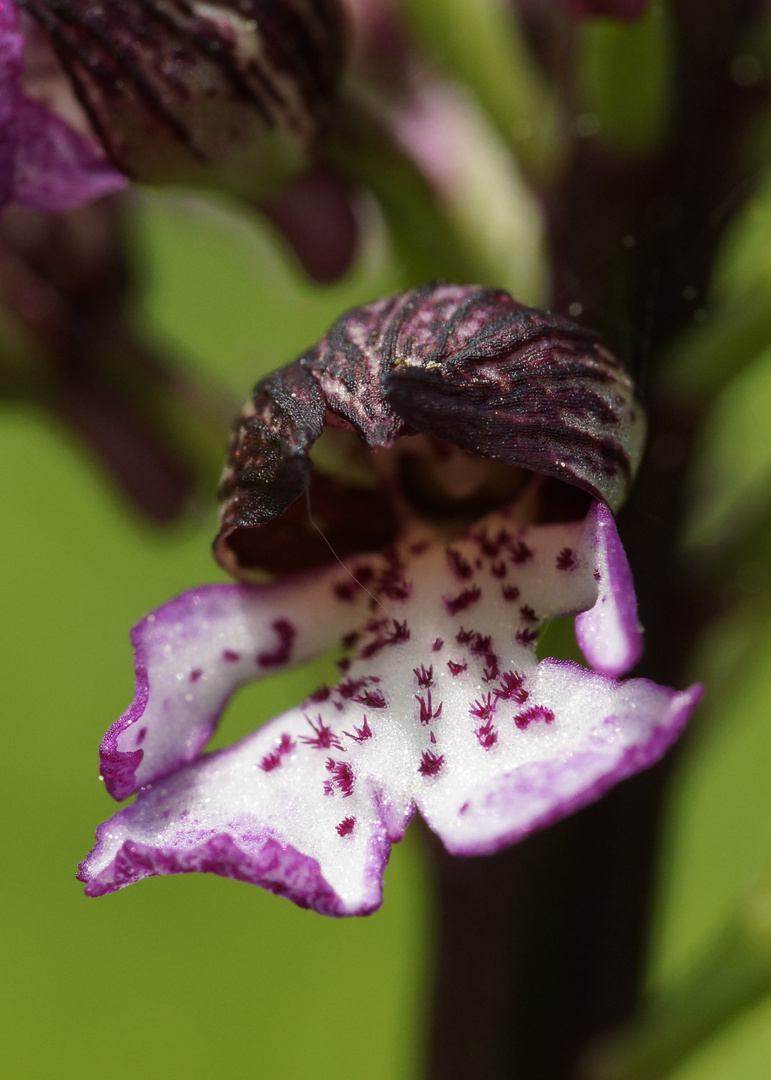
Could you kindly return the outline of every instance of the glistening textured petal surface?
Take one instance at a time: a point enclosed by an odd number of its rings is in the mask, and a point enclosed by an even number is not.
[[[339,567],[326,583],[341,604],[359,605],[359,633],[346,639],[354,654],[342,680],[227,750],[199,758],[141,791],[136,802],[99,829],[97,846],[80,869],[90,895],[100,895],[152,874],[205,870],[257,883],[326,914],[364,914],[380,904],[382,873],[392,842],[401,838],[416,807],[452,851],[475,855],[495,850],[602,794],[612,784],[656,759],[679,733],[699,693],[678,694],[639,679],[622,684],[574,665],[535,659],[535,640],[543,619],[600,605],[615,572],[610,564],[603,577],[595,555],[612,545],[613,519],[593,511],[584,522],[528,527],[519,524],[516,507],[494,514],[448,548],[435,534],[413,535],[379,559],[359,558],[350,569],[366,593]],[[148,690],[153,701],[155,678],[173,685],[183,668],[161,637],[157,673]],[[224,696],[244,678],[223,666],[216,676]],[[168,758],[187,752],[183,727],[178,726]],[[261,634],[280,608],[278,604],[258,622]],[[195,620],[192,636],[200,648],[202,623]],[[195,698],[200,678],[185,691]],[[184,639],[186,620],[180,617],[178,632]],[[599,522],[607,535],[598,542]]]

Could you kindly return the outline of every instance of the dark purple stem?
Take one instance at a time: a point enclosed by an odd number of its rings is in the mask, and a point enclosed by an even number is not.
[[[684,485],[698,417],[667,406],[657,393],[656,366],[670,342],[703,304],[716,249],[725,227],[752,191],[751,179],[741,169],[740,145],[768,91],[767,84],[748,88],[730,80],[731,60],[740,51],[760,5],[754,0],[675,0],[676,87],[670,132],[659,154],[646,160],[620,159],[594,138],[578,141],[563,184],[545,197],[555,269],[555,308],[562,312],[575,300],[583,305],[584,317],[647,383],[651,437],[649,454],[620,524],[635,577],[647,643],[646,657],[636,673],[682,687],[696,639],[713,613],[679,557],[677,541],[684,511]],[[598,803],[505,853],[483,860],[454,860],[432,843],[438,883],[437,978],[428,1075],[436,1080],[512,1077],[518,1080],[574,1080],[587,1044],[630,1016],[638,1001],[645,957],[663,799],[672,758],[618,787]],[[634,236],[634,247],[624,247],[624,236]]]

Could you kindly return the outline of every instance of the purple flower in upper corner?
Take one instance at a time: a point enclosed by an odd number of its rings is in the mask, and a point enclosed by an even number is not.
[[[43,104],[27,95],[22,87],[25,64],[25,39],[16,5],[8,0],[0,0],[0,208],[10,202],[43,211],[62,211],[121,187],[127,182],[107,161],[100,149]]]
[[[154,874],[207,871],[255,883],[327,915],[365,914],[380,905],[384,864],[417,809],[451,852],[472,856],[493,852],[576,809],[660,757],[682,729],[701,691],[676,692],[641,679],[617,681],[639,658],[642,644],[631,577],[608,504],[621,501],[639,457],[643,417],[627,376],[592,334],[557,316],[523,307],[499,291],[433,284],[346,313],[314,349],[258,385],[235,434],[223,487],[223,527],[214,549],[223,565],[247,580],[260,566],[309,566],[268,585],[209,586],[190,591],[148,616],[135,630],[136,700],[104,737],[100,759],[108,790],[119,799],[139,790],[139,798],[98,830],[96,847],[79,870],[89,895],[100,895]],[[239,686],[337,646],[345,650],[340,680],[224,751],[201,754],[231,694]],[[577,638],[590,667],[535,656],[537,632],[550,617],[575,615]],[[309,451],[327,424],[344,476],[325,476],[323,452],[311,468]],[[345,544],[346,564],[330,563],[302,494],[310,477],[310,505],[332,545]]]

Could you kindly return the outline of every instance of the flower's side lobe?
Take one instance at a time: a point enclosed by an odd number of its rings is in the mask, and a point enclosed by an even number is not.
[[[535,660],[537,631],[547,617],[593,611],[592,631],[582,634],[590,654],[602,656],[601,626],[612,640],[604,666],[618,670],[635,658],[639,631],[627,616],[632,597],[616,549],[615,525],[606,510],[594,509],[583,522],[526,527],[516,505],[489,517],[450,546],[434,534],[413,534],[381,558],[364,557],[316,578],[316,594],[291,577],[264,598],[244,585],[209,594],[190,593],[156,612],[157,638],[145,626],[137,633],[138,699],[103,744],[103,769],[144,729],[149,758],[137,764],[150,770],[151,727],[158,732],[150,776],[162,774],[199,751],[232,689],[260,673],[253,656],[267,650],[284,662],[288,633],[276,630],[280,619],[293,626],[305,595],[307,624],[298,634],[350,604],[354,633],[341,615],[336,626],[354,652],[341,680],[227,750],[197,758],[161,779],[146,783],[136,802],[99,828],[97,846],[80,868],[89,895],[102,895],[146,876],[200,870],[251,881],[328,915],[365,914],[381,903],[383,866],[417,808],[451,851],[470,855],[494,851],[601,795],[610,785],[656,760],[678,734],[700,693],[695,689],[679,694],[640,679],[622,683],[574,664]],[[226,636],[239,660],[225,660]],[[217,615],[204,610],[209,596],[216,597]],[[211,663],[216,669],[210,686],[202,676]]]

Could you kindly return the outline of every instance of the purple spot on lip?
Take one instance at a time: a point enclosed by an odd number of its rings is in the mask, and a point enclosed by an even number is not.
[[[136,742],[137,746],[141,746],[145,739],[147,734],[147,727],[145,726],[138,732],[136,738]]]
[[[353,794],[355,780],[355,776],[351,765],[347,762],[341,761],[337,761],[333,758],[329,758],[326,763],[326,769],[331,775],[331,780],[327,782],[333,789],[337,788],[341,793],[344,798],[349,797]]]
[[[342,749],[341,745],[337,736],[335,735],[330,726],[325,725],[320,715],[317,715],[317,724],[312,721],[306,716],[305,718],[314,733],[313,736],[300,736],[300,740],[305,744],[313,746],[318,749],[328,749],[333,747],[338,749]]]
[[[475,734],[481,746],[486,750],[490,750],[497,743],[498,739],[497,732],[490,718],[481,726],[475,730]]]
[[[579,563],[575,552],[571,549],[566,547],[561,550],[556,559],[556,568],[563,571],[570,571],[575,569]]]
[[[470,715],[474,716],[483,721],[488,721],[494,712],[497,704],[497,699],[493,702],[491,693],[487,693],[481,700],[475,700],[473,705],[469,709]]]
[[[421,695],[414,695],[420,706],[419,717],[421,725],[427,725],[431,720],[439,718],[442,712],[442,702],[434,709],[432,698],[431,690],[428,688],[425,698]]]
[[[455,549],[448,548],[446,552],[446,556],[452,570],[458,578],[465,580],[472,576],[472,568],[468,561]]]
[[[444,764],[444,756],[436,754],[429,750],[422,752],[421,761],[417,771],[424,776],[434,776],[440,772]]]
[[[553,722],[555,718],[553,711],[543,706],[537,705],[531,707],[516,715],[514,720],[517,727],[521,730],[525,730],[531,722],[537,722],[541,721],[549,724]]]
[[[523,539],[515,539],[511,542],[510,549],[512,559],[515,564],[521,564],[533,558],[533,552]]]
[[[518,600],[521,592],[517,586],[509,585],[502,585],[502,594],[505,600],[512,602]]]
[[[471,606],[478,601],[481,595],[481,590],[476,584],[470,588],[464,589],[461,593],[454,597],[448,596],[443,597],[443,602],[449,615],[455,615]]]
[[[356,823],[356,819],[353,815],[345,818],[336,826],[336,830],[339,836],[344,837],[353,833]]]
[[[355,734],[345,731],[342,733],[347,737],[360,744],[373,737],[373,733],[369,725],[366,715],[363,718],[363,724],[361,728],[354,725],[354,730]]]
[[[467,662],[465,661],[458,663],[451,660],[446,663],[448,663],[448,667],[452,675],[456,676],[460,673],[467,670]]]
[[[258,654],[256,658],[257,664],[263,667],[279,666],[287,663],[291,656],[292,647],[296,634],[295,627],[287,620],[282,618],[274,621],[272,627],[277,636],[278,640],[272,651],[265,651]]]
[[[260,769],[266,772],[272,771],[281,766],[281,758],[279,752],[273,752],[263,757],[260,763]]]
[[[388,704],[382,690],[378,689],[373,691],[366,690],[364,694],[353,699],[353,700],[370,708],[375,708],[379,709],[386,708]]]
[[[436,638],[432,645],[432,651],[436,652],[440,651],[443,646],[444,642],[441,638]]]
[[[222,659],[227,662],[232,663],[236,663],[240,661],[241,657],[240,653],[229,649],[227,649],[222,652]]]
[[[424,664],[419,667],[421,668],[414,668],[413,672],[418,682],[419,687],[426,689],[432,686],[434,682],[433,675],[433,664],[427,670]]]
[[[201,668],[197,668],[190,671],[189,681],[194,683],[198,681],[202,676],[203,672]]]

